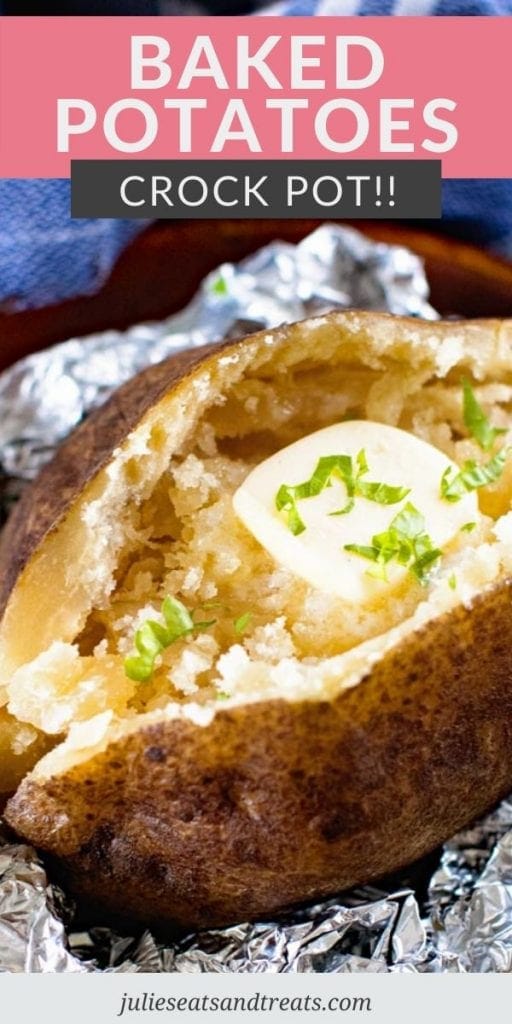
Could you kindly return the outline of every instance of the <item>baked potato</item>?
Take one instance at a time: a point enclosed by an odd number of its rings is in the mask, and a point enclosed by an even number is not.
[[[0,551],[1,792],[11,792],[5,818],[17,833],[48,854],[65,883],[91,913],[173,929],[203,928],[266,915],[336,892],[399,868],[426,853],[505,794],[512,785],[512,465],[507,440],[512,394],[512,322],[423,322],[374,313],[337,312],[234,342],[179,354],[135,377],[77,429],[24,495],[4,530]],[[362,605],[313,584],[269,552],[236,513],[232,498],[254,468],[315,431],[352,421],[390,425],[428,443],[459,467],[475,502],[475,521],[463,524],[441,553],[425,545],[414,563],[398,547],[399,581],[390,591],[377,541],[366,538],[366,505],[359,503],[363,571],[371,576],[371,550],[382,575],[371,582],[373,598]],[[416,571],[426,552],[431,572]]]

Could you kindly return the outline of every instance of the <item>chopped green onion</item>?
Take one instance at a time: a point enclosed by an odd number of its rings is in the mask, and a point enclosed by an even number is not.
[[[388,530],[373,536],[371,545],[346,544],[345,549],[377,564],[381,570],[380,574],[370,573],[378,578],[386,579],[385,568],[389,562],[393,561],[408,568],[421,584],[425,584],[435,564],[441,557],[441,551],[434,547],[432,540],[425,531],[425,519],[411,503],[407,503],[391,522]]]
[[[409,566],[410,570],[417,579],[422,585],[427,583],[430,576],[431,571],[434,567],[436,562],[441,558],[442,552],[438,549],[433,548],[425,552],[418,557]],[[430,544],[430,538],[428,538]]]
[[[278,511],[284,511],[287,515],[287,525],[293,535],[299,535],[306,529],[305,525],[299,514],[296,502],[295,489],[286,485],[282,485],[277,492],[275,500],[276,507]]]
[[[473,521],[471,521],[466,523],[461,527],[461,531],[467,532],[470,533],[474,531],[476,529],[477,523]]]
[[[300,535],[306,528],[298,510],[297,501],[319,495],[327,487],[332,486],[333,479],[339,479],[346,486],[348,502],[340,509],[329,514],[334,516],[346,514],[352,510],[355,496],[360,496],[382,505],[395,504],[404,499],[410,492],[409,488],[398,486],[392,486],[379,482],[368,482],[361,479],[369,470],[364,448],[356,455],[355,462],[350,455],[340,455],[324,456],[319,459],[311,477],[298,485],[281,485],[275,497],[276,510],[286,512],[288,529],[295,535]]]
[[[228,287],[225,278],[220,274],[211,285],[211,290],[214,294],[222,296],[226,295],[228,292]]]
[[[440,489],[441,497],[450,502],[458,502],[466,493],[495,482],[500,478],[511,449],[505,446],[497,452],[486,464],[478,465],[475,460],[468,460],[464,462],[462,469],[458,472],[452,466],[448,466],[442,476]]]
[[[448,584],[451,589],[454,590],[456,589],[457,583],[456,577],[454,573],[452,573],[448,578]]]
[[[463,414],[464,422],[470,434],[477,442],[484,451],[490,451],[497,437],[507,432],[505,429],[492,427],[487,416],[480,405],[468,380],[464,378],[463,385]]]
[[[375,562],[384,560],[378,556],[380,556],[380,549],[376,546],[361,545],[352,543],[344,545],[344,549]]]
[[[245,631],[252,617],[252,612],[247,612],[238,617],[234,622],[234,629],[237,634],[242,635]]]
[[[348,514],[354,507],[355,502],[353,497],[350,497],[345,506],[338,510],[332,512],[328,514],[331,516],[338,516]]]
[[[124,667],[126,676],[135,681],[141,682],[149,680],[153,673],[157,656],[164,650],[180,639],[196,630],[201,631],[215,624],[216,620],[211,620],[203,622],[195,622],[186,608],[178,599],[168,596],[164,600],[161,609],[165,624],[149,619],[144,622],[135,633],[134,644],[135,652],[124,659]]]
[[[384,505],[390,505],[398,503],[406,497],[409,493],[410,489],[398,486],[393,486],[382,483],[373,483],[361,481],[358,485],[357,492],[360,496],[364,497],[371,501]]]

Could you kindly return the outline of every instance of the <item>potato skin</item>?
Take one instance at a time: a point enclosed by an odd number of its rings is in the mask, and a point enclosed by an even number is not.
[[[211,726],[169,722],[138,731],[83,765],[43,783],[26,780],[9,803],[6,818],[15,830],[58,859],[61,879],[86,904],[88,915],[101,914],[103,920],[140,921],[166,931],[211,927],[270,914],[309,899],[328,895],[396,869],[429,851],[507,792],[512,783],[512,617],[509,581],[478,597],[470,609],[459,607],[412,634],[384,657],[356,687],[346,690],[331,702],[267,702],[219,710]]]

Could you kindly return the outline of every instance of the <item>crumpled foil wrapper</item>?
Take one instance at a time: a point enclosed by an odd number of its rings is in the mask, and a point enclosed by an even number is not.
[[[236,265],[226,263],[208,275],[188,307],[162,322],[138,325],[124,332],[110,331],[71,340],[21,360],[0,377],[0,472],[6,481],[32,479],[57,446],[91,409],[104,402],[114,389],[149,364],[157,363],[184,348],[196,347],[228,337],[235,338],[256,330],[298,320],[335,308],[354,307],[436,319],[437,314],[428,303],[428,287],[420,258],[401,247],[373,242],[352,229],[325,224],[297,245],[276,241]]]
[[[379,973],[512,972],[512,799],[446,844],[442,850],[378,886],[368,886],[270,921],[243,923],[225,929],[190,935],[171,945],[159,944],[151,934],[117,935],[104,920],[86,932],[73,930],[73,905],[51,881],[35,851],[0,832],[0,972],[117,972],[244,973],[279,972]],[[26,481],[32,479],[72,428],[116,387],[141,369],[181,349],[289,322],[333,308],[359,307],[435,319],[437,315],[428,302],[428,287],[420,260],[404,248],[374,242],[350,229],[325,224],[296,246],[277,241],[237,265],[225,264],[209,275],[188,307],[164,322],[141,325],[124,332],[108,331],[85,338],[76,338],[22,360],[0,377],[0,502],[4,517]]]

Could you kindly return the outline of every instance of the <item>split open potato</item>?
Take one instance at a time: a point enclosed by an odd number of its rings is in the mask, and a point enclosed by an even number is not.
[[[338,312],[220,346],[182,353],[138,375],[74,433],[16,507],[1,539],[0,791],[11,794],[5,816],[15,831],[53,857],[62,878],[93,914],[179,928],[206,927],[269,914],[382,875],[422,856],[512,788],[512,462],[507,435],[512,405],[512,326],[510,322],[422,322],[379,314]],[[315,492],[263,510],[293,544],[287,557],[255,535],[233,498],[257,466],[264,466],[274,454],[328,426],[363,422],[392,426],[437,449],[448,468],[434,486],[442,517],[472,499],[471,521],[459,522],[439,549],[430,538],[428,515],[412,529],[410,482],[397,457],[397,479],[378,480],[368,451],[353,456],[354,481],[336,471],[322,483],[330,529],[339,531],[339,556],[350,519],[362,548],[348,553],[358,572],[359,596],[308,574],[301,559],[313,528],[300,530],[290,514],[313,509]],[[380,533],[371,526],[376,506],[390,527]],[[281,483],[291,491],[301,480],[287,476],[285,452]]]

